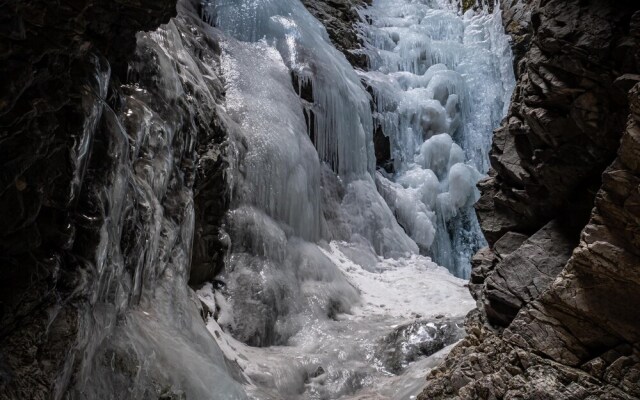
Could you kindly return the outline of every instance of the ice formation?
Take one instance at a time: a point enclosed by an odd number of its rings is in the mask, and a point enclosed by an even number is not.
[[[459,15],[456,11],[404,0],[378,0],[365,13],[372,24],[363,26],[373,71],[356,73],[343,55],[334,48],[323,26],[296,0],[222,0],[209,4],[201,17],[223,31],[222,70],[226,84],[224,111],[229,118],[231,207],[225,222],[231,245],[226,264],[215,285],[206,285],[197,294],[214,312],[207,325],[227,357],[239,364],[250,397],[265,399],[292,398],[333,398],[365,395],[403,399],[416,394],[422,386],[409,378],[424,375],[439,355],[432,354],[458,338],[457,322],[473,306],[463,282],[423,255],[429,253],[461,278],[469,272],[464,262],[481,239],[470,210],[478,195],[474,186],[487,167],[486,152],[493,126],[499,118],[509,87],[502,87],[501,62],[510,62],[498,30],[498,15]],[[392,143],[395,174],[376,173],[372,136],[375,124],[380,124]],[[373,90],[373,100],[362,83],[363,78]],[[487,65],[478,70],[469,67],[482,61]],[[371,113],[371,101],[376,101],[377,114]]]
[[[371,23],[361,28],[368,41],[372,72],[356,72],[299,0],[179,0],[179,16],[151,33],[138,34],[137,58],[130,66],[133,83],[122,85],[123,94],[116,112],[106,106],[109,70],[96,59],[96,91],[101,101],[91,116],[105,140],[98,140],[90,168],[105,168],[106,182],[92,182],[96,215],[87,215],[84,223],[101,229],[78,239],[94,241],[99,249],[95,259],[87,260],[87,274],[94,274],[91,305],[82,311],[79,343],[60,375],[60,389],[75,379],[69,398],[150,398],[229,399],[409,398],[419,392],[425,375],[460,336],[459,322],[474,304],[465,285],[465,260],[481,240],[470,209],[477,196],[475,184],[486,168],[490,136],[510,89],[508,49],[497,14],[462,15],[431,1],[377,0],[363,13]],[[231,197],[221,240],[230,244],[223,272],[194,295],[187,285],[195,227],[193,180],[194,145],[202,131],[219,118],[226,131],[229,168],[225,171]],[[372,134],[377,123],[391,140],[395,173],[376,172]],[[197,309],[201,301],[209,308],[205,326]],[[362,81],[372,88],[373,99]]]
[[[420,392],[423,378],[459,336],[461,319],[474,304],[461,277],[468,272],[462,262],[480,240],[470,208],[477,197],[475,184],[487,167],[486,153],[492,128],[500,116],[509,86],[505,37],[500,35],[498,14],[464,15],[428,2],[378,0],[365,12],[371,24],[362,27],[369,43],[372,71],[357,73],[331,42],[324,28],[298,0],[220,0],[203,2],[198,8],[203,25],[197,29],[220,46],[225,92],[223,104],[218,104],[209,79],[217,73],[206,57],[194,56],[181,30],[190,29],[178,19],[139,39],[139,51],[157,63],[157,76],[151,74],[165,98],[197,97],[195,114],[220,115],[227,131],[231,201],[224,225],[230,246],[222,274],[198,290],[198,297],[210,310],[205,331],[186,284],[189,253],[194,227],[192,192],[173,194],[186,211],[179,222],[165,218],[158,201],[174,189],[167,172],[172,160],[173,126],[160,118],[160,111],[148,110],[141,121],[127,121],[127,132],[114,121],[113,131],[123,137],[128,133],[144,152],[134,168],[117,170],[142,189],[135,192],[145,211],[145,251],[135,269],[134,287],[125,287],[105,273],[107,284],[115,286],[122,307],[129,297],[136,301],[122,324],[114,324],[116,312],[95,313],[95,330],[104,329],[106,347],[132,357],[121,360],[104,350],[89,366],[78,390],[98,395],[126,378],[110,372],[114,364],[125,365],[139,385],[131,396],[144,399],[158,376],[172,384],[171,389],[195,399],[232,399],[249,397],[262,399],[369,398],[405,399]],[[391,139],[396,173],[376,172],[372,136],[377,123]],[[105,244],[105,256],[119,276],[126,273],[122,255]],[[117,176],[110,197],[122,205],[124,178]],[[116,227],[100,238],[106,243],[119,241]],[[181,364],[181,370],[164,370],[158,366]],[[362,79],[373,89],[374,99],[366,91]],[[431,261],[426,252],[457,275]],[[303,98],[302,88],[312,91],[310,98]],[[131,107],[144,106],[131,96]],[[371,100],[376,102],[377,113],[371,112]],[[126,151],[127,139],[117,143]],[[140,88],[136,96],[150,96]]]
[[[462,16],[436,1],[376,0],[371,7],[361,12],[369,23],[363,23],[361,30],[368,44],[371,71],[360,73],[373,91],[377,107],[376,122],[391,142],[394,174],[378,174],[376,180],[381,192],[402,226],[416,243],[439,264],[447,267],[457,276],[468,277],[470,256],[485,242],[471,206],[480,196],[474,185],[489,168],[488,157],[492,132],[502,117],[515,83],[511,66],[511,57],[508,39],[503,30],[499,12],[492,13],[468,11]]]
[[[308,259],[296,273],[309,274],[300,286],[300,291],[306,291],[305,300],[298,304],[288,303],[291,308],[299,307],[297,318],[293,311],[282,321],[298,323],[296,330],[286,341],[267,347],[247,346],[243,336],[227,335],[229,315],[208,319],[207,325],[227,357],[236,361],[248,381],[246,386],[249,396],[258,399],[383,399],[406,400],[419,393],[424,384],[424,377],[449,350],[448,344],[460,337],[463,317],[474,304],[467,291],[464,280],[455,277],[423,256],[415,255],[402,259],[379,259],[358,245],[344,242],[334,242],[322,248],[315,247],[315,259]],[[309,312],[309,306],[320,306],[316,301],[326,295],[322,292],[335,283],[339,274],[339,282],[347,282],[358,294],[358,302],[353,304],[349,313],[320,314]],[[229,290],[238,295],[237,289],[215,289],[210,285],[206,285],[197,293],[210,309],[228,310]],[[254,311],[242,315],[242,319],[249,322],[260,321],[259,314],[264,312],[260,304],[253,303]],[[296,283],[294,278],[280,275],[276,281],[284,286]],[[320,257],[325,261],[318,269],[308,269]],[[281,300],[296,300],[295,296],[288,294]],[[319,274],[324,277],[319,286],[316,280]],[[425,351],[429,345],[437,352]],[[399,347],[397,337],[402,339]]]
[[[330,164],[337,173],[346,178],[359,177],[367,172],[373,173],[375,164],[372,139],[372,122],[369,96],[360,83],[360,79],[344,56],[332,46],[326,30],[306,9],[300,1],[268,0],[221,0],[216,3],[217,25],[224,31],[240,40],[249,42],[264,41],[278,50],[284,62],[294,75],[299,86],[310,83],[313,89],[313,104],[309,106],[315,117],[315,144],[320,158]]]

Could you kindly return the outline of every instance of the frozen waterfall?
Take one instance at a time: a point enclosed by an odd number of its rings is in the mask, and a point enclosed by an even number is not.
[[[419,392],[425,374],[461,334],[459,322],[473,304],[461,278],[468,274],[468,258],[482,241],[471,206],[477,198],[475,184],[486,170],[491,131],[500,119],[512,82],[507,79],[508,47],[497,13],[465,14],[422,1],[377,1],[361,15],[371,23],[362,26],[373,71],[355,71],[342,54],[334,48],[325,29],[298,0],[221,0],[208,3],[203,18],[222,31],[222,71],[226,86],[224,110],[229,120],[231,203],[225,224],[231,247],[218,281],[203,286],[197,293],[215,314],[208,319],[208,327],[228,359],[239,365],[249,397],[264,399],[294,398],[323,399],[363,396],[404,399]],[[394,173],[376,171],[372,132],[377,124],[390,139],[393,151]],[[428,254],[454,274],[430,261]]]
[[[109,68],[96,58],[93,91],[90,131],[100,122],[88,171],[105,177],[88,183],[83,232],[78,241],[97,251],[86,254],[86,292],[92,296],[80,311],[77,345],[59,375],[56,398],[79,398],[300,399],[407,399],[419,394],[427,374],[463,335],[462,319],[475,304],[466,287],[470,256],[483,242],[472,207],[478,196],[475,184],[487,170],[492,130],[500,120],[513,85],[510,54],[498,12],[460,12],[446,4],[427,0],[375,0],[362,14],[361,34],[371,69],[358,72],[334,46],[324,26],[311,15],[300,0],[178,0],[178,16],[150,33],[139,33],[127,83],[108,82]],[[217,262],[193,288],[189,286],[194,252],[205,258],[224,257],[224,269]],[[376,170],[374,131],[389,138],[393,168]],[[119,84],[113,110],[104,100],[114,87]],[[198,223],[219,211],[205,231]]]
[[[405,230],[424,252],[459,277],[468,278],[470,271],[470,257],[485,243],[472,207],[479,195],[475,185],[489,167],[488,152],[491,145],[492,132],[503,116],[515,84],[508,38],[504,33],[499,12],[474,13],[471,9],[462,16],[435,1],[376,0],[372,7],[361,12],[368,23],[363,23],[361,30],[367,42],[371,71],[360,73],[374,93],[377,109],[374,119],[390,142],[394,171],[381,171],[376,178],[381,193]]]

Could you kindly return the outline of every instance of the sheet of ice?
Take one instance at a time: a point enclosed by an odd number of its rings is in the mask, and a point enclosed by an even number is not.
[[[377,107],[376,122],[390,140],[395,174],[376,176],[378,188],[403,227],[420,248],[457,276],[469,277],[471,255],[485,243],[471,207],[478,197],[475,184],[489,168],[488,155],[492,133],[504,114],[515,82],[512,70],[510,48],[501,23],[499,6],[493,13],[468,11],[463,15],[445,2],[417,2],[409,0],[375,0],[372,6],[361,11],[366,23],[361,24],[361,32],[366,41],[372,71],[359,73],[372,89]]]
[[[226,0],[215,3],[217,22],[221,28],[241,41],[229,40],[223,45],[224,55],[223,71],[227,80],[226,109],[239,126],[234,139],[236,149],[233,166],[230,170],[234,181],[234,204],[250,204],[279,223],[287,236],[294,235],[313,242],[320,238],[345,240],[368,241],[379,254],[386,256],[402,256],[419,251],[417,245],[403,230],[376,189],[373,177],[374,158],[372,137],[373,125],[369,96],[352,67],[341,53],[332,45],[324,28],[299,1],[269,0]],[[291,74],[297,79],[293,87],[311,83],[313,91],[313,104],[302,100],[292,91]],[[305,123],[305,113],[313,112],[315,126],[312,130],[315,148],[311,145]],[[333,172],[331,177],[320,182],[319,162],[326,163]],[[327,202],[335,205],[337,218],[330,218],[319,210],[328,211]],[[340,187],[334,193],[324,189],[328,184]]]
[[[264,42],[244,43],[230,39],[223,44],[222,69],[227,82],[226,95],[226,111],[239,127],[229,132],[236,149],[233,167],[229,169],[233,186],[233,203],[238,205],[245,204],[257,207],[275,220],[287,226],[297,236],[314,241],[319,239],[321,231],[320,197],[320,162],[317,154],[307,135],[302,105],[292,87],[289,72],[278,51]]]
[[[306,9],[299,0],[220,0],[215,2],[216,24],[224,31],[243,41],[253,42],[263,40],[277,49],[299,85],[311,84],[313,91],[313,104],[308,105],[308,110],[314,114],[315,143],[320,159],[330,164],[334,171],[344,178],[361,177],[367,173],[372,174],[375,166],[372,137],[373,130],[369,96],[360,83],[360,79],[342,53],[333,46],[324,27]]]

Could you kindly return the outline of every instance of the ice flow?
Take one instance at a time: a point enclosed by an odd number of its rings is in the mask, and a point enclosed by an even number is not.
[[[372,23],[362,25],[373,70],[357,73],[342,54],[334,48],[325,29],[298,0],[218,0],[205,19],[223,31],[221,70],[226,83],[224,111],[228,119],[230,154],[229,180],[233,195],[225,223],[231,248],[218,280],[201,288],[197,293],[213,312],[207,325],[227,358],[238,367],[249,396],[260,399],[407,398],[419,392],[424,375],[446,348],[460,337],[460,320],[473,304],[461,278],[468,274],[468,256],[483,242],[471,206],[478,197],[474,186],[486,169],[491,130],[500,118],[509,87],[505,65],[510,65],[508,49],[497,14],[461,15],[434,2],[376,1],[362,15]],[[375,123],[381,126],[393,149],[394,172],[376,172],[372,137]],[[454,274],[430,261],[428,254]],[[373,99],[362,81],[372,88]]]
[[[472,207],[479,195],[475,185],[489,167],[488,153],[491,143],[492,132],[503,116],[515,84],[511,63],[511,55],[508,38],[504,33],[499,13],[468,11],[463,15],[435,1],[390,0],[375,0],[371,8],[361,11],[367,22],[360,26],[365,40],[372,70],[360,74],[373,91],[377,107],[375,122],[389,139],[392,153],[393,170],[379,173],[376,178],[380,191],[402,226],[423,251],[458,277],[467,278],[470,272],[469,257],[485,243]]]

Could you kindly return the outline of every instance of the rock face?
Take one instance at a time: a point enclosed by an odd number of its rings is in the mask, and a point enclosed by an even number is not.
[[[507,231],[531,234],[559,214],[566,218],[562,223],[579,231],[586,223],[603,170],[613,160],[627,116],[626,88],[613,82],[627,74],[637,72],[637,51],[633,37],[628,32],[633,6],[614,6],[606,2],[566,3],[522,4],[515,2],[517,7],[529,9],[530,21],[528,25],[514,20],[524,16],[508,8],[505,19],[508,28],[515,26],[516,47],[531,41],[527,53],[521,60],[516,59],[519,80],[505,124],[495,132],[490,161],[496,174],[483,183],[484,197],[477,212],[489,243],[493,243]],[[522,24],[533,30],[533,34],[522,34]]]
[[[507,118],[495,133],[491,156],[493,170],[479,186],[483,195],[476,208],[489,245],[474,257],[470,288],[479,306],[467,318],[467,337],[451,352],[444,365],[431,372],[422,399],[471,398],[629,399],[640,397],[640,281],[637,267],[640,263],[638,204],[639,171],[640,65],[640,6],[633,2],[593,1],[547,1],[515,0],[502,3],[505,28],[512,34],[518,83]]]
[[[92,379],[81,375],[90,363],[94,372],[108,367],[114,378],[110,394],[123,399],[135,389],[146,396],[167,398],[171,386],[157,376],[148,376],[157,387],[140,382],[133,353],[123,355],[102,346],[128,316],[128,310],[142,303],[153,304],[154,293],[168,288],[186,309],[169,306],[187,322],[207,333],[194,305],[190,304],[187,284],[194,226],[197,233],[192,280],[195,284],[216,274],[225,240],[216,231],[227,203],[222,174],[225,137],[217,105],[224,90],[215,69],[219,48],[203,31],[212,28],[200,21],[198,5],[180,1],[182,15],[152,34],[136,34],[158,28],[176,14],[176,0],[107,1],[91,0],[63,4],[35,0],[4,3],[0,53],[3,80],[0,95],[0,227],[0,384],[0,399],[78,398],[104,398],[102,381],[85,391],[81,386]],[[180,59],[172,54],[181,49]]]
[[[359,20],[357,9],[368,5],[373,0],[301,0],[304,5],[314,17],[323,23],[335,47],[343,53],[353,66],[359,68],[366,69],[368,61],[366,55],[358,51],[362,46],[355,27]]]
[[[74,242],[84,226],[93,216],[82,199],[87,197],[87,182],[93,179],[89,158],[98,136],[105,102],[114,93],[109,89],[126,76],[127,61],[134,53],[137,32],[151,29],[168,20],[175,12],[175,0],[125,2],[94,0],[58,3],[35,0],[4,2],[2,6],[3,29],[0,38],[2,76],[0,94],[0,227],[0,398],[48,398],[71,345],[75,341],[78,324],[78,310],[72,304],[75,298],[86,295],[76,290],[88,272],[80,255],[91,253],[91,244]],[[64,386],[64,376],[58,384]]]

